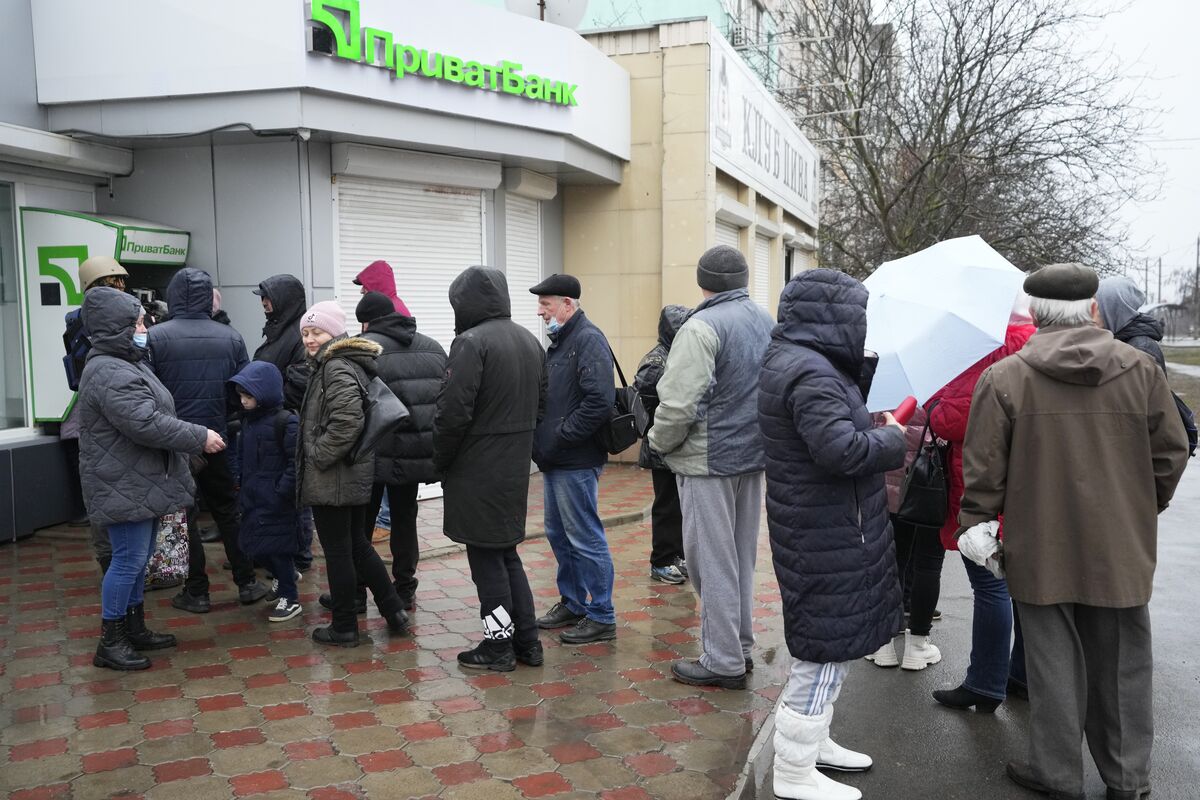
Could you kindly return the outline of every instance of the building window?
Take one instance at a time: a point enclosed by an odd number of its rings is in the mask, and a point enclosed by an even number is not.
[[[23,337],[20,317],[17,247],[16,243],[14,190],[12,184],[0,183],[0,430],[25,426],[25,405]]]

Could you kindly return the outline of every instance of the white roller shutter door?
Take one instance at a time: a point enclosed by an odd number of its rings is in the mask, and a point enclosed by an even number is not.
[[[509,193],[505,197],[505,252],[506,274],[510,295],[513,320],[528,330],[541,340],[543,326],[537,315],[537,298],[527,290],[542,280],[541,235],[541,203],[535,200]]]
[[[728,245],[739,250],[739,237],[740,229],[734,225],[721,220],[716,220],[716,244],[721,245]]]
[[[361,291],[352,279],[371,262],[382,259],[392,265],[396,276],[397,292],[417,320],[419,331],[439,341],[448,352],[454,336],[454,316],[448,300],[448,288],[453,279],[468,266],[484,263],[483,197],[480,190],[426,185],[356,177],[340,177],[338,183],[339,272],[335,295],[347,313],[351,332],[359,330],[354,315]]]
[[[769,292],[769,262],[771,240],[761,236],[755,236],[753,275],[751,293],[752,299],[771,312]]]

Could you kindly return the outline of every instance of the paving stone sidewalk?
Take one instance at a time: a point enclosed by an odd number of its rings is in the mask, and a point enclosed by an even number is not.
[[[199,617],[170,608],[168,591],[148,595],[149,617],[180,638],[179,648],[153,653],[153,670],[120,674],[91,667],[99,617],[98,574],[85,541],[38,537],[0,550],[0,794],[15,798],[281,798],[578,798],[696,800],[727,797],[786,676],[787,658],[782,643],[781,608],[763,528],[758,568],[756,669],[747,692],[699,690],[668,679],[671,660],[697,655],[699,620],[691,586],[671,587],[648,580],[649,524],[636,522],[608,531],[616,569],[617,642],[570,648],[545,634],[546,665],[502,674],[461,671],[454,657],[481,637],[477,606],[464,555],[454,551],[422,561],[412,637],[392,638],[373,607],[364,623],[371,641],[355,649],[329,649],[309,641],[310,628],[328,621],[315,599],[326,584],[321,560],[300,586],[305,614],[284,624],[269,624],[265,606],[238,606],[228,574],[212,568],[214,612]],[[534,538],[521,549],[540,610],[555,601],[555,561],[545,538]],[[608,507],[642,508],[649,499],[649,475],[629,471],[625,489],[609,482]],[[210,545],[210,564],[219,563],[217,546]],[[541,521],[531,502],[531,527]]]

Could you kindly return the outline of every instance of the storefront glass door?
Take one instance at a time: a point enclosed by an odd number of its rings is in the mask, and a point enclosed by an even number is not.
[[[25,426],[24,359],[22,349],[23,339],[20,316],[17,249],[15,227],[15,207],[13,185],[0,182],[0,430]]]

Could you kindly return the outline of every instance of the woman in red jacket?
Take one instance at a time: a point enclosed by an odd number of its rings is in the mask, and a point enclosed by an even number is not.
[[[934,691],[933,696],[940,704],[959,709],[974,707],[979,712],[992,713],[1009,693],[1026,697],[1023,641],[1005,580],[994,576],[985,568],[963,558],[974,596],[972,643],[969,668],[961,685],[955,689]],[[1004,344],[956,377],[930,400],[930,428],[935,435],[949,443],[948,455],[949,511],[940,533],[942,542],[947,550],[958,550],[954,534],[958,529],[958,516],[964,488],[962,447],[965,439],[972,397],[977,383],[983,372],[994,363],[1019,351],[1036,331],[1028,312],[1028,298],[1022,295],[1015,306],[1007,330]],[[1010,649],[1015,622],[1016,638]]]

